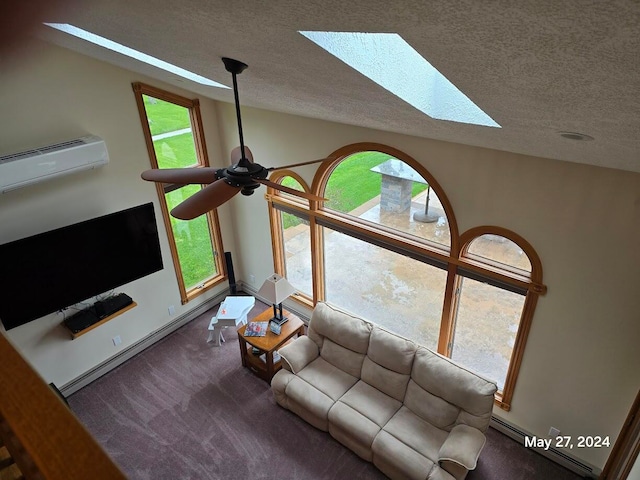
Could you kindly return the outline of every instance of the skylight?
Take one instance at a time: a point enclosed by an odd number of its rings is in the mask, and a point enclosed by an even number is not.
[[[490,117],[396,33],[323,32],[317,31],[298,31],[303,35],[345,63],[425,114],[435,119],[500,128],[502,127]]]
[[[227,89],[228,87],[209,79],[154,57],[105,38],[69,24],[51,23],[45,23],[45,25],[110,50],[135,59],[174,74],[186,79],[208,86]]]

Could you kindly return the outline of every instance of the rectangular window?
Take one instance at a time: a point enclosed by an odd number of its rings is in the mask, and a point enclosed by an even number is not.
[[[310,241],[310,229],[308,221],[302,219],[290,213],[284,212],[280,212],[281,217],[283,245],[284,275],[293,286],[301,293],[310,298],[312,297],[311,256]]]
[[[325,288],[327,301],[372,321],[389,330],[411,339],[433,350],[437,349],[447,272],[419,261],[324,227],[323,227],[325,258]]]
[[[499,390],[503,390],[526,296],[468,278],[458,277],[457,304],[453,337],[451,348],[451,358],[484,376],[497,381]]]
[[[141,84],[135,83],[134,87],[150,157],[152,168],[190,168],[208,165],[198,101],[192,100]],[[202,185],[159,185],[158,190],[183,303],[188,301],[224,279],[221,258],[218,254],[222,249],[216,213],[212,212],[188,221],[177,219],[170,216],[169,212],[180,203],[201,189]]]

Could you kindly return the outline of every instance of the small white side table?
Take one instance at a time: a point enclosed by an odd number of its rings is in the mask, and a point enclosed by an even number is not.
[[[212,317],[208,328],[209,334],[207,342],[213,341],[213,346],[220,346],[225,340],[222,334],[222,330],[227,327],[236,327],[247,323],[247,315],[255,304],[255,298],[251,296],[228,296],[221,304],[216,315]]]

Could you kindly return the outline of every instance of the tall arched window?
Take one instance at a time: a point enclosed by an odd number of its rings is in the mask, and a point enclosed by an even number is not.
[[[459,235],[453,210],[442,188],[422,165],[401,151],[384,145],[366,143],[346,146],[333,153],[317,170],[311,189],[291,172],[280,172],[272,180],[284,182],[298,181],[299,187],[328,199],[324,202],[305,202],[269,188],[267,196],[270,208],[276,272],[286,275],[301,292],[297,299],[312,307],[318,301],[325,301],[364,317],[454,359],[473,370],[497,381],[499,388],[496,403],[508,411],[537,297],[545,291],[540,262],[532,247],[517,234],[498,227],[478,227]],[[299,224],[290,231],[288,215]]]
[[[270,208],[270,218],[273,242],[272,242],[275,261],[275,271],[288,279],[291,284],[297,289],[297,297],[308,305],[312,303],[313,296],[310,231],[308,215],[296,210],[289,210],[283,207],[279,209]],[[274,181],[294,189],[308,192],[309,188],[303,179],[293,171],[281,170],[270,178]],[[298,198],[285,192],[279,192],[282,197],[295,204],[303,205]]]

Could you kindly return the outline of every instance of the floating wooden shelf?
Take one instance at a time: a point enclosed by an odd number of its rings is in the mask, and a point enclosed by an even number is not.
[[[73,340],[79,337],[116,317],[137,306],[137,302],[133,302],[113,314],[106,317],[91,325],[85,329],[75,333],[69,330],[69,331]]]

